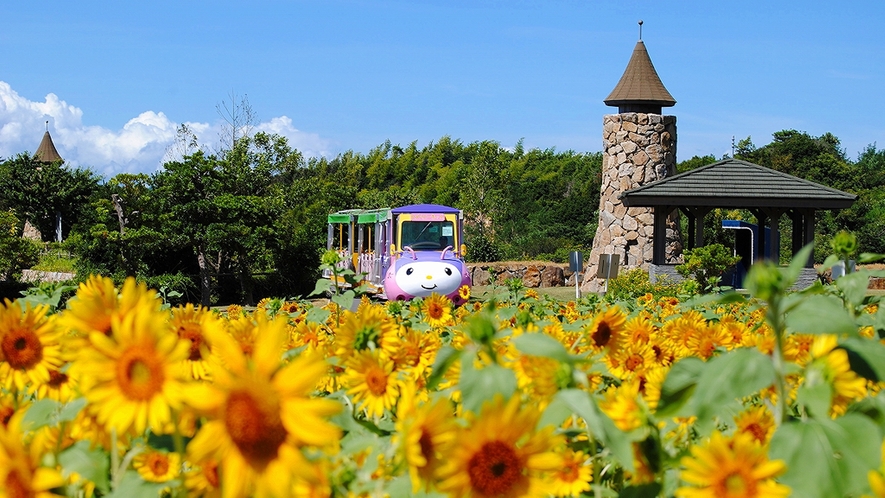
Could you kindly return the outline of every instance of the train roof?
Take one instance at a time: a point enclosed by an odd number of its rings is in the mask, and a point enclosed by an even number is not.
[[[462,210],[447,206],[435,204],[415,204],[411,205],[403,206],[392,209],[391,212],[396,214],[405,213],[433,213],[456,214],[460,213]]]

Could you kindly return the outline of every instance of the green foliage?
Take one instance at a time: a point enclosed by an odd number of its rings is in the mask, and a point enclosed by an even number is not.
[[[9,280],[15,275],[37,263],[40,252],[40,244],[29,239],[22,238],[17,228],[19,220],[12,211],[0,211],[0,279]]]
[[[633,268],[619,273],[618,277],[607,280],[606,299],[612,301],[632,301],[641,296],[648,294],[652,295],[655,299],[666,296],[675,296],[685,294],[685,285],[661,278],[655,283],[651,283],[648,271],[638,268]]]
[[[732,255],[731,251],[721,244],[711,244],[704,246],[684,251],[685,262],[675,267],[678,273],[685,278],[692,278],[700,284],[702,292],[711,292],[719,283],[722,274],[740,261],[740,257]]]
[[[34,306],[41,305],[48,306],[51,311],[54,311],[63,308],[68,299],[73,296],[76,289],[76,286],[61,282],[43,282],[36,286],[21,292],[22,297],[21,300]]]
[[[63,236],[75,225],[81,218],[81,209],[90,197],[99,187],[100,177],[91,171],[77,168],[68,168],[60,162],[50,163],[41,163],[26,153],[22,153],[13,158],[0,163],[0,209],[12,209],[19,216],[20,230],[27,219],[40,231],[44,241],[54,240],[56,236],[56,218],[61,216]]]
[[[34,270],[40,271],[70,273],[75,272],[76,258],[72,252],[65,247],[63,243],[52,242],[45,244],[40,254],[38,262],[31,267]]]

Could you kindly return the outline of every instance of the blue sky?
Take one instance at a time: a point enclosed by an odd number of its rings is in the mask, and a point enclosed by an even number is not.
[[[523,138],[525,147],[590,152],[601,150],[602,115],[617,112],[602,102],[620,78],[638,38],[637,20],[644,20],[642,37],[660,77],[678,103],[664,112],[678,117],[678,161],[705,154],[720,156],[730,151],[731,139],[751,138],[757,146],[768,144],[774,131],[793,128],[814,135],[835,133],[852,160],[870,143],[885,148],[885,1],[875,0],[847,2],[746,0],[741,2],[544,0],[228,1],[76,2],[49,0],[38,2],[4,2],[0,7],[0,158],[37,149],[46,121],[60,154],[70,163],[109,177],[121,172],[157,171],[179,123],[188,123],[208,148],[216,147],[221,120],[216,107],[232,95],[247,96],[261,129],[282,134],[305,155],[331,157],[348,150],[364,153],[387,140],[404,145],[416,141],[420,148],[446,135],[466,143],[492,139],[509,148]]]

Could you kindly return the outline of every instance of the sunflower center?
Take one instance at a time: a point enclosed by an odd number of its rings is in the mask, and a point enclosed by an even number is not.
[[[163,455],[157,453],[153,453],[147,457],[147,465],[153,475],[158,476],[165,476],[169,470],[169,459]]]
[[[288,434],[282,422],[279,411],[279,407],[271,400],[255,398],[252,394],[246,391],[238,391],[230,394],[226,406],[224,418],[226,427],[231,439],[248,462],[254,466],[264,467],[277,456],[280,447],[285,441]]]
[[[194,330],[188,327],[189,328],[182,327],[179,331],[179,337],[190,341],[190,346],[188,359],[192,361],[198,361],[202,359],[201,347],[203,342],[202,334],[198,330]]]
[[[370,342],[371,343],[377,346],[380,335],[380,330],[375,324],[370,324],[364,326],[357,331],[354,343],[354,348],[357,350],[363,350],[369,347]]]
[[[500,441],[491,441],[484,444],[468,461],[468,472],[472,486],[483,496],[496,496],[506,494],[520,480],[522,473],[522,466],[519,458],[512,446]]]
[[[428,303],[427,309],[427,313],[429,317],[435,320],[441,319],[444,314],[444,307],[434,300],[433,302]]]
[[[764,443],[766,440],[767,431],[757,423],[753,422],[746,426],[745,431],[749,433],[758,441]]]
[[[380,368],[370,368],[366,373],[365,378],[366,384],[370,392],[375,395],[378,396],[385,394],[387,390],[387,381],[388,381],[386,373]]]
[[[755,481],[751,479],[747,479],[740,471],[733,471],[722,480],[721,485],[721,492],[717,492],[717,496],[727,497],[725,498],[735,497],[756,496],[756,490]]]
[[[121,390],[125,396],[133,400],[146,401],[162,391],[165,376],[162,361],[153,351],[134,345],[125,351],[117,363],[117,376]]]
[[[633,354],[626,360],[625,365],[626,369],[632,371],[638,367],[643,364],[643,359],[641,355],[637,354]]]
[[[218,473],[217,469],[218,467],[215,462],[206,462],[201,466],[203,474],[207,481],[213,488],[217,488],[219,484]]]
[[[15,413],[15,410],[11,407],[5,406],[0,408],[0,423],[3,427],[7,427],[10,420]]]
[[[69,377],[64,373],[60,372],[56,370],[49,370],[49,380],[48,384],[52,387],[57,388],[61,386],[67,382]]]
[[[27,498],[35,495],[32,489],[27,485],[27,481],[20,476],[18,470],[11,470],[7,475],[5,481],[6,496],[13,498]]]
[[[434,456],[434,447],[431,436],[426,430],[422,430],[422,432],[418,442],[422,455],[428,463],[429,463]]]
[[[573,482],[577,480],[580,476],[579,467],[580,463],[576,461],[571,461],[566,464],[565,468],[561,471],[560,476],[561,480],[568,482]]]
[[[598,347],[605,347],[611,339],[612,333],[611,329],[607,323],[603,321],[604,322],[600,323],[596,330],[591,337],[594,343]]]
[[[43,347],[37,335],[32,330],[14,330],[5,334],[0,344],[5,359],[13,369],[28,369],[41,361],[43,357]]]

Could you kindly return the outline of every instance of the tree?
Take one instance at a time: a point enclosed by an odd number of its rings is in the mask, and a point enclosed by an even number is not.
[[[78,221],[80,210],[99,186],[100,177],[88,170],[65,167],[62,162],[48,163],[41,163],[26,153],[22,153],[0,164],[0,208],[14,210],[20,223],[19,234],[26,220],[39,229],[44,240],[55,240],[57,221],[62,220],[62,238],[70,231],[70,227]]]
[[[18,272],[35,264],[38,260],[40,248],[34,241],[20,237],[17,233],[19,222],[13,212],[8,210],[0,210],[0,280],[8,281]]]

